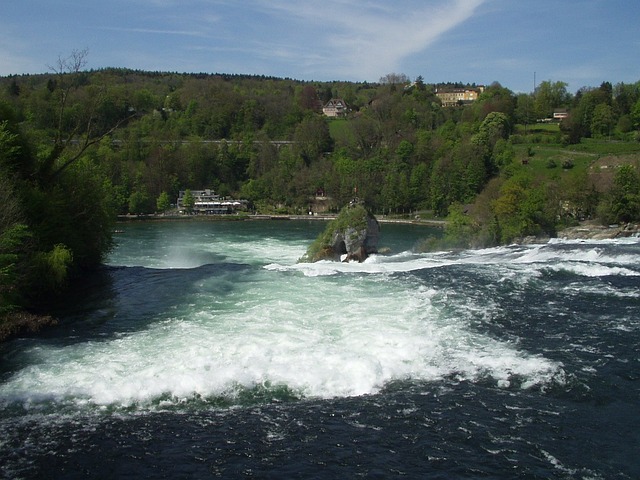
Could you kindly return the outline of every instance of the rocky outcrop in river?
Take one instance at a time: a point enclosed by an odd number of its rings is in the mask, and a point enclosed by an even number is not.
[[[559,231],[556,236],[561,239],[572,240],[603,240],[630,237],[640,237],[640,225],[636,224],[612,225],[602,225],[592,221],[585,221],[576,226],[568,227]],[[528,244],[545,243],[549,241],[549,237],[534,237],[524,237],[519,243]]]
[[[325,230],[308,249],[306,255],[299,261],[306,262],[314,262],[322,260],[364,261],[370,254],[377,253],[377,249],[380,227],[378,222],[374,215],[367,210],[361,202],[353,201],[348,206],[344,207],[338,216],[328,224]]]

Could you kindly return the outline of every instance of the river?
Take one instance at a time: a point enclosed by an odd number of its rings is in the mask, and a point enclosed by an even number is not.
[[[391,248],[390,255],[371,256],[365,263],[296,263],[326,223],[302,221],[184,222],[126,223],[104,268],[78,288],[57,311],[61,324],[37,338],[20,338],[0,346],[0,474],[5,478],[353,478],[640,479],[640,239],[564,241],[457,252],[413,253],[413,246],[432,231],[420,225],[382,225],[380,245]]]

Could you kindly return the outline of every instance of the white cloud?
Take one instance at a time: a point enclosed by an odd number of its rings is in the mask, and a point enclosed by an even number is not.
[[[486,0],[456,0],[452,2],[438,1],[420,2],[404,0],[392,3],[380,1],[363,2],[350,0],[327,0],[320,5],[307,2],[291,2],[280,0],[257,0],[263,10],[283,23],[294,22],[302,24],[300,31],[312,32],[315,43],[313,50],[324,59],[316,66],[320,68],[332,65],[335,73],[352,77],[375,79],[400,67],[402,61],[410,55],[423,51],[447,32],[469,19]],[[311,42],[307,36],[303,41]]]
[[[111,27],[102,27],[99,29],[106,30],[135,33],[150,34],[168,35],[189,36],[193,36],[197,37],[204,36],[201,32],[188,30],[155,29],[147,28],[133,28]]]

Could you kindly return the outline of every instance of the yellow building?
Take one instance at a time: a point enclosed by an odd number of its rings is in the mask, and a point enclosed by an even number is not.
[[[466,103],[471,103],[477,100],[478,96],[484,91],[484,87],[478,87],[472,88],[450,88],[436,89],[436,96],[441,100],[442,106],[446,107],[462,105]]]

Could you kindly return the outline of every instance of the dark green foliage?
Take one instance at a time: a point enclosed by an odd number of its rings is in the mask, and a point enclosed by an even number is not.
[[[330,135],[327,123],[323,118],[317,115],[310,115],[305,117],[297,127],[294,133],[293,139],[295,143],[295,151],[305,163],[308,166],[317,161],[324,154],[333,151],[333,141]]]
[[[86,75],[74,75],[45,83],[37,93],[21,86],[14,107],[0,101],[0,194],[3,206],[0,222],[0,312],[2,332],[17,332],[14,322],[36,328],[40,323],[36,318],[20,311],[26,308],[45,308],[48,301],[63,290],[83,269],[97,267],[111,247],[111,237],[115,218],[113,189],[101,166],[96,163],[98,156],[92,157],[106,127],[103,122],[117,121],[106,106],[114,103],[102,103],[97,92],[89,89],[90,83]],[[37,116],[43,112],[30,112],[28,99],[44,100],[37,106],[48,106],[55,114],[47,118]],[[86,118],[96,118],[89,123]]]
[[[555,109],[569,106],[571,98],[566,89],[567,85],[565,82],[560,82],[542,81],[536,88],[534,99],[534,104],[535,118],[540,119],[551,118]]]
[[[614,185],[606,197],[599,210],[599,214],[604,223],[624,223],[640,219],[640,175],[634,166],[627,164],[620,167],[616,173],[614,179]]]
[[[516,95],[498,83],[490,84],[473,104],[443,108],[434,87],[420,78],[409,87],[385,77],[383,84],[343,82],[310,82],[251,76],[155,73],[118,69],[82,72],[85,51],[61,60],[54,74],[0,78],[0,199],[3,203],[0,236],[21,224],[28,228],[23,252],[5,246],[4,266],[12,277],[28,283],[30,273],[49,268],[57,285],[66,283],[66,275],[99,264],[110,247],[115,214],[164,212],[181,190],[211,188],[221,195],[249,199],[255,209],[267,212],[306,212],[320,191],[334,210],[358,195],[376,214],[408,214],[419,209],[450,220],[446,241],[458,247],[462,236],[473,246],[510,241],[525,235],[552,234],[557,223],[595,215],[612,222],[638,220],[637,195],[630,171],[622,168],[611,192],[599,191],[586,179],[570,182],[587,170],[583,160],[591,154],[637,153],[637,144],[619,141],[635,137],[640,126],[640,84],[604,84],[569,95],[563,82],[542,82],[534,93]],[[320,114],[323,102],[335,97],[346,100],[351,114],[332,121]],[[545,156],[545,147],[562,142],[574,151],[589,154]],[[539,118],[549,118],[558,107],[570,111],[563,123],[534,123]]]
[[[27,250],[25,246],[30,234],[26,225],[16,223],[7,228],[3,229],[0,233],[0,319],[8,313],[18,308],[21,301],[21,287],[23,283],[24,271],[24,256]]]
[[[166,191],[165,193],[164,190],[157,199],[156,202],[156,210],[160,213],[165,213],[171,206],[169,196]]]
[[[195,205],[195,198],[194,198],[190,189],[187,189],[184,194],[182,202],[182,205],[187,213],[192,213]]]
[[[119,213],[149,213],[156,210],[155,201],[163,191],[176,198],[178,190],[212,188],[222,195],[245,196],[257,203],[291,211],[306,209],[314,192],[322,190],[338,205],[346,203],[356,190],[377,212],[400,213],[432,206],[444,214],[452,201],[468,201],[495,172],[496,157],[492,151],[495,141],[508,133],[514,120],[510,118],[492,130],[488,125],[497,114],[510,116],[516,99],[507,89],[492,84],[479,104],[444,113],[433,87],[417,81],[412,88],[337,82],[322,84],[243,76],[158,74],[112,69],[84,74],[72,68],[60,69],[62,73],[17,83],[19,95],[11,97],[29,121],[28,128],[42,137],[38,175],[45,183],[87,154],[98,163],[113,186],[116,208]],[[319,98],[343,97],[354,114],[342,120],[339,132],[319,112]],[[441,194],[443,177],[432,174],[438,162],[443,170],[455,172],[454,189]],[[469,146],[470,138],[477,133],[475,126],[469,123],[485,119],[478,148]],[[90,132],[78,130],[92,114],[96,120]],[[69,67],[83,60],[83,52],[78,52],[63,65]],[[293,143],[273,145],[272,141],[288,141]],[[17,92],[8,83],[6,91]]]
[[[134,190],[130,195],[128,201],[128,212],[135,215],[142,215],[152,213],[150,198],[144,191],[138,190]]]
[[[452,204],[449,208],[449,214],[447,218],[447,223],[445,229],[445,234],[442,240],[442,247],[447,248],[466,248],[470,246],[469,242],[476,233],[477,227],[473,224],[473,220],[465,213],[462,205],[458,204]]]
[[[72,251],[75,267],[84,268],[98,266],[111,246],[111,237],[115,219],[110,184],[100,172],[98,167],[84,159],[73,166],[53,184],[44,189],[33,189],[27,192],[25,208],[39,250],[50,252],[56,245],[63,245]]]

